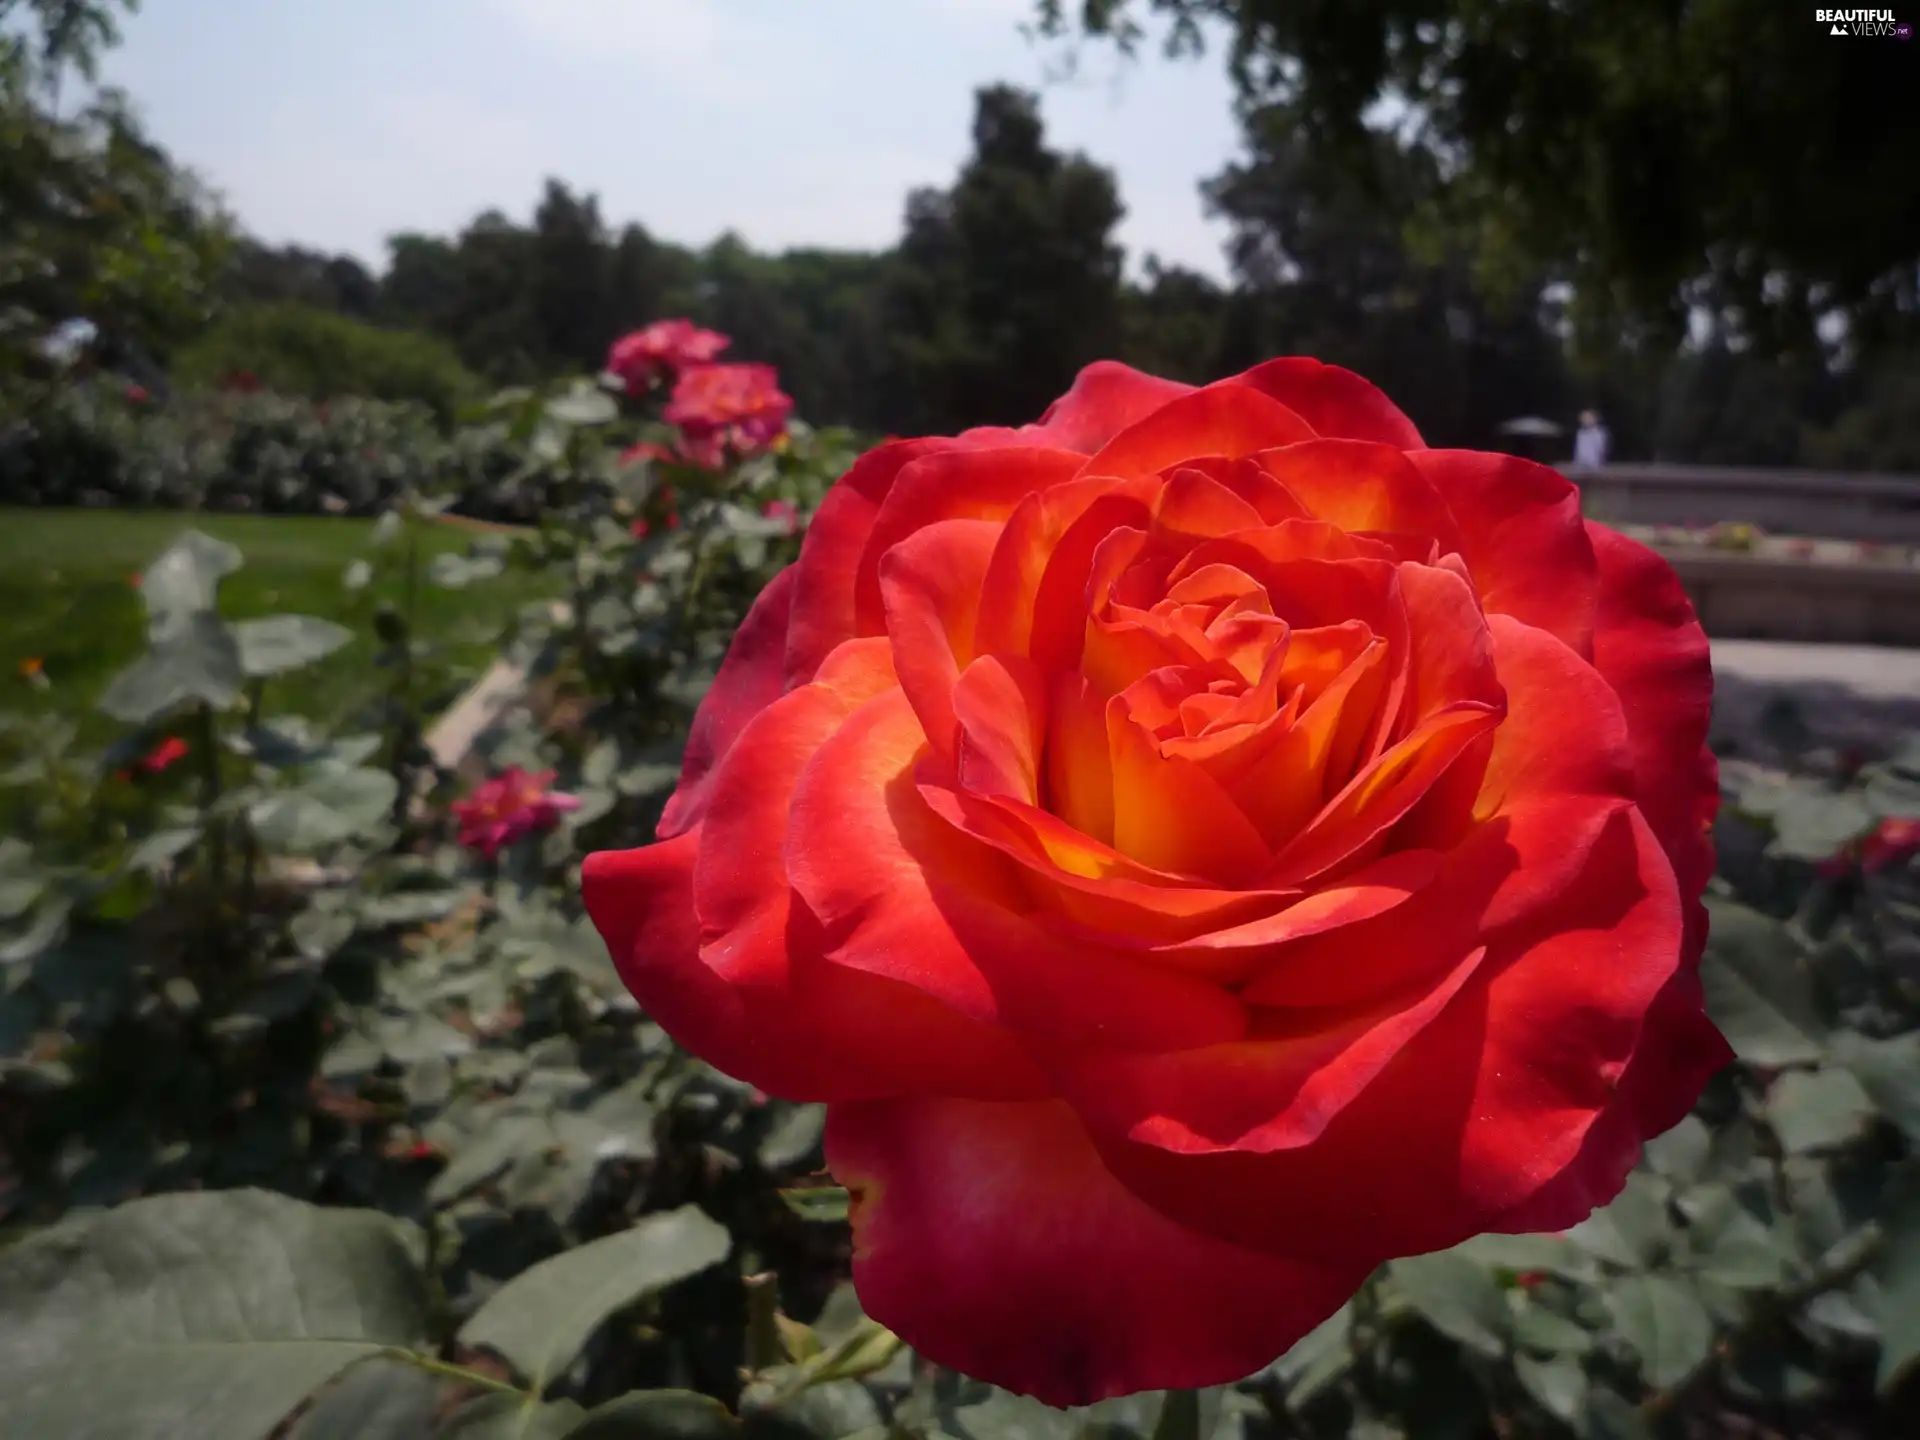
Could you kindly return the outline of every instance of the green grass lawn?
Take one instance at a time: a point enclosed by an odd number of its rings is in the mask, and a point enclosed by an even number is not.
[[[133,580],[181,531],[194,527],[239,547],[246,563],[221,586],[221,611],[230,621],[279,613],[307,613],[331,619],[356,631],[354,642],[322,663],[269,683],[269,712],[299,711],[327,724],[347,723],[390,685],[390,673],[376,667],[372,618],[381,601],[404,606],[403,542],[372,546],[373,521],[310,516],[238,516],[195,513],[0,508],[0,711],[60,711],[81,723],[83,743],[99,745],[118,737],[123,727],[92,708],[110,679],[144,649],[145,612]],[[423,578],[417,593],[417,634],[436,647],[423,672],[423,694],[444,696],[486,668],[503,621],[549,588],[543,577],[513,572],[457,591],[424,582],[425,565],[439,552],[466,553],[473,535],[447,525],[421,523],[416,530]],[[375,581],[355,593],[344,586],[343,573],[356,558],[374,563]],[[23,677],[36,659],[49,684],[43,688]]]

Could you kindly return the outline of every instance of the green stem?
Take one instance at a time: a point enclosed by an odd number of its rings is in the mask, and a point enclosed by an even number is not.
[[[242,914],[248,917],[253,916],[259,855],[258,839],[250,820],[243,815],[240,820],[242,835]],[[264,698],[264,679],[255,679],[249,687],[248,696],[247,724],[249,731],[257,731],[260,724]]]
[[[432,1358],[404,1348],[392,1347],[378,1352],[384,1357],[403,1362],[423,1371],[447,1378],[469,1386],[496,1393],[512,1394],[531,1401],[538,1398],[534,1393],[524,1388],[466,1368]]]
[[[750,1252],[742,1257],[743,1283],[747,1292],[748,1325],[746,1339],[746,1362],[749,1369],[757,1374],[780,1364],[785,1357],[777,1319],[779,1296],[776,1276],[770,1271],[761,1270],[758,1256]]]

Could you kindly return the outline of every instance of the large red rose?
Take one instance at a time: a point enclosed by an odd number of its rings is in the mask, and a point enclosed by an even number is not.
[[[827,1160],[854,1197],[855,1281],[866,1310],[935,1361],[1061,1406],[1137,1389],[1229,1382],[1267,1363],[1338,1306],[1379,1262],[1490,1232],[1565,1228],[1617,1194],[1645,1139],[1677,1123],[1730,1053],[1703,1013],[1697,976],[1717,789],[1705,738],[1711,687],[1707,643],[1671,569],[1644,547],[1580,518],[1577,493],[1556,471],[1503,455],[1427,449],[1406,416],[1355,374],[1292,357],[1198,390],[1107,363],[1092,365],[1035,426],[883,444],[828,493],[794,565],[755,604],[699,714],[657,845],[589,858],[585,900],[627,982],[650,1014],[700,1057],[772,1094],[828,1102]]]

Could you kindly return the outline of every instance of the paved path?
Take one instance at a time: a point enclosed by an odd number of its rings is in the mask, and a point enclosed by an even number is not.
[[[1906,731],[1920,731],[1920,649],[1716,639],[1712,644],[1716,687],[1715,738],[1732,740],[1742,753],[1768,750],[1759,728],[1760,717],[1771,702],[1791,699],[1820,744],[1857,747],[1870,753],[1882,751]]]

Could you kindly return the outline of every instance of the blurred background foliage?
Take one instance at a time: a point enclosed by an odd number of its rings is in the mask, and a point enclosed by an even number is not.
[[[874,433],[941,431],[1029,418],[1089,360],[1106,355],[1196,381],[1277,353],[1308,353],[1361,370],[1394,395],[1434,444],[1498,446],[1503,419],[1602,410],[1619,460],[1900,469],[1920,452],[1920,239],[1920,187],[1901,179],[1920,132],[1909,45],[1817,42],[1810,17],[1758,0],[1537,5],[1490,0],[1280,4],[1280,0],[1092,0],[1037,5],[1036,26],[1080,43],[1215,45],[1239,77],[1242,153],[1204,188],[1209,208],[1230,223],[1230,284],[1145,256],[1129,271],[1114,236],[1127,204],[1108,168],[1048,144],[1034,94],[997,84],[977,93],[971,150],[950,184],[906,196],[899,242],[886,251],[756,251],[735,235],[693,248],[603,216],[597,199],[554,177],[523,213],[507,197],[454,234],[395,234],[384,265],[248,238],[186,170],[147,139],[124,99],[81,83],[121,7],[88,0],[4,0],[0,231],[0,363],[17,375],[46,367],[28,339],[79,316],[99,329],[87,362],[197,386],[242,370],[289,394],[421,401],[444,420],[481,385],[533,382],[598,366],[611,339],[661,315],[687,314],[781,371],[802,415]]]

